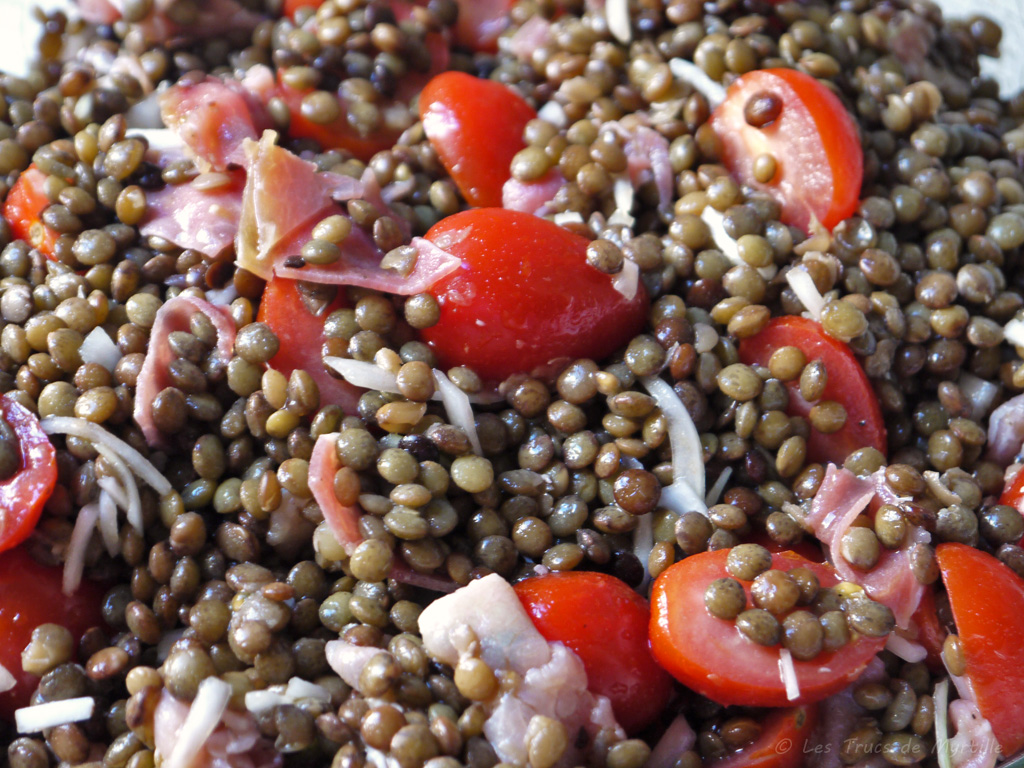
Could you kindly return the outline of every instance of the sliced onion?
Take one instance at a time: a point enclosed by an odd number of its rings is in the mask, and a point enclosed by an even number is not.
[[[98,525],[103,542],[109,555],[113,558],[120,550],[120,544],[117,517],[117,507],[112,496],[101,489],[98,502],[99,510]]]
[[[622,268],[614,277],[612,282],[614,289],[628,301],[631,301],[636,295],[639,285],[639,267],[636,263],[629,259],[624,259]]]
[[[102,477],[97,480],[97,485],[114,501],[117,506],[126,511],[129,503],[128,498],[123,489],[115,478],[111,477]]]
[[[16,684],[16,680],[10,671],[0,663],[0,693],[3,693],[14,688]]]
[[[83,721],[91,717],[95,708],[95,701],[93,697],[86,696],[44,703],[15,710],[15,720],[18,733],[36,733],[61,725]]]
[[[348,358],[330,357],[324,357],[324,363],[338,373],[347,381],[357,387],[391,393],[397,393],[398,389],[395,375],[372,362],[360,361]]]
[[[948,724],[948,708],[949,682],[948,678],[944,678],[934,686],[934,716],[937,759],[938,757],[939,768],[953,768],[951,748],[949,743]]]
[[[927,651],[924,646],[901,636],[894,632],[888,635],[885,648],[889,651],[901,659],[910,663],[917,663],[923,661],[927,656]]]
[[[652,750],[650,756],[645,764],[645,768],[673,768],[680,755],[692,749],[696,742],[696,734],[683,714],[679,714],[673,720]]]
[[[698,511],[706,511],[704,503],[706,481],[703,460],[703,451],[699,434],[689,413],[671,385],[659,378],[649,376],[641,378],[641,382],[655,400],[666,420],[672,455],[673,487],[682,482],[689,486],[691,494],[696,502]]]
[[[232,693],[232,689],[230,685],[216,677],[208,677],[202,681],[179,733],[171,753],[161,768],[185,768],[191,764],[221,721]]]
[[[1005,325],[1003,330],[1005,340],[1017,347],[1024,347],[1024,320],[1014,318]]]
[[[83,363],[97,363],[112,372],[123,355],[101,326],[97,326],[84,337],[80,349],[80,355]]]
[[[623,43],[629,43],[632,38],[628,0],[606,0],[605,7],[608,28],[614,37]]]
[[[69,542],[65,558],[62,582],[62,592],[69,596],[74,594],[81,582],[84,570],[86,552],[92,532],[96,525],[99,514],[99,506],[95,502],[81,508],[78,513]]]
[[[645,587],[650,578],[649,565],[650,558],[654,543],[652,515],[648,513],[638,517],[636,527],[633,532],[633,553],[644,569],[644,579],[641,586]]]
[[[205,291],[205,299],[212,304],[222,306],[227,306],[240,296],[233,283],[232,283],[221,289],[212,289]]]
[[[293,702],[304,700],[317,700],[327,702],[331,701],[331,694],[327,689],[319,685],[303,679],[296,676],[291,678],[288,683],[284,695]]]
[[[566,211],[557,213],[553,217],[553,221],[560,226],[565,226],[569,224],[584,224],[585,222],[581,214],[576,211]]]
[[[459,388],[440,370],[434,369],[433,373],[437,388],[451,424],[460,428],[466,433],[474,452],[478,455],[482,455],[482,446],[476,429],[474,416],[468,395]]]
[[[793,268],[786,272],[785,276],[791,288],[814,320],[820,321],[822,310],[825,304],[824,298],[816,287],[810,274],[805,269]]]
[[[610,224],[631,227],[635,224],[635,220],[631,213],[635,197],[635,191],[629,178],[621,177],[615,180],[613,187],[613,196],[616,208],[607,222]]]
[[[287,697],[278,692],[270,690],[253,690],[246,693],[244,697],[244,702],[246,709],[254,714],[258,715],[276,707],[292,703]]]
[[[557,101],[551,100],[544,104],[538,111],[538,117],[546,121],[559,128],[567,127],[569,121],[564,109]]]
[[[779,654],[779,669],[788,700],[793,701],[799,698],[801,694],[794,664],[791,653],[788,648],[781,648]]]
[[[971,404],[971,418],[975,421],[981,421],[990,410],[999,392],[999,385],[982,379],[965,371],[958,380],[958,385]]]
[[[709,507],[717,504],[733,471],[732,466],[726,466],[721,472],[713,485],[706,495],[705,502]]]
[[[726,96],[726,89],[719,83],[714,80],[696,64],[681,58],[674,58],[669,61],[670,70],[674,77],[689,84],[704,96],[713,109],[724,101]]]
[[[129,523],[141,533],[143,529],[140,492],[134,477],[127,465],[118,454],[105,445],[101,444],[95,444],[96,450],[107,460],[118,476],[121,487],[127,500],[126,515]]]
[[[738,241],[730,236],[725,228],[723,214],[710,205],[706,205],[701,214],[701,218],[709,227],[714,243],[726,258],[735,266],[746,266],[745,262],[740,255],[738,247]],[[757,268],[757,272],[767,280],[771,280],[778,272],[776,265],[772,264],[767,266]]]

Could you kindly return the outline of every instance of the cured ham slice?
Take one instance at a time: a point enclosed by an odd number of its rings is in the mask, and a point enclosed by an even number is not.
[[[149,345],[137,381],[133,415],[149,445],[153,447],[165,447],[166,437],[155,424],[152,415],[152,403],[161,391],[172,385],[168,367],[175,357],[169,343],[169,334],[175,331],[188,331],[191,317],[198,312],[206,316],[214,324],[217,334],[216,347],[210,352],[225,364],[230,360],[235,338],[235,326],[228,309],[191,296],[180,295],[169,300],[158,310],[150,335]]]
[[[643,123],[642,119],[632,115],[630,120],[607,123],[601,130],[615,132],[623,141],[623,148],[627,161],[627,170],[630,180],[634,187],[639,187],[650,174],[658,191],[660,204],[663,208],[672,204],[674,186],[674,177],[669,156],[669,141],[657,131]]]
[[[222,175],[225,183],[214,186],[205,186],[194,182],[166,186],[160,190],[147,192],[147,213],[139,227],[141,235],[148,237],[155,236],[165,239],[179,247],[197,250],[209,258],[216,259],[228,253],[236,237],[242,206],[242,193],[245,183],[245,174],[241,171],[232,171]]]
[[[336,449],[339,432],[322,434],[317,438],[309,462],[309,487],[324,516],[325,520],[346,553],[351,555],[364,538],[359,530],[358,521],[363,512],[358,505],[348,506],[341,503],[334,491],[334,479],[337,472],[342,466]]]
[[[564,176],[556,169],[552,169],[540,179],[535,181],[525,182],[510,178],[502,187],[502,207],[512,210],[516,210],[540,216],[544,216],[552,212],[549,205],[566,182]]]

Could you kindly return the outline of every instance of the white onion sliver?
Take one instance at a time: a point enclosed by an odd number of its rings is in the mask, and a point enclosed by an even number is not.
[[[674,483],[683,478],[688,484],[702,505],[706,489],[706,481],[703,460],[703,450],[699,434],[689,413],[671,385],[657,377],[646,376],[641,378],[641,382],[655,400],[666,420],[672,453],[672,464]]]
[[[717,504],[733,471],[732,466],[726,466],[721,472],[715,482],[707,493],[705,498],[705,502],[709,507]]]
[[[568,119],[563,107],[557,101],[551,100],[544,104],[538,111],[538,117],[550,123],[559,128],[567,127],[568,123]]]
[[[793,268],[788,271],[785,276],[791,288],[814,320],[820,321],[822,310],[825,304],[825,300],[815,285],[811,276],[805,269]]]
[[[714,108],[725,100],[726,90],[722,85],[714,80],[696,64],[681,58],[674,58],[669,60],[669,66],[673,76],[688,83],[703,95],[707,100],[710,106]]]
[[[1004,325],[1004,338],[1013,345],[1019,347],[1024,347],[1024,320],[1014,318]]]
[[[246,693],[244,697],[244,703],[247,710],[257,715],[278,706],[290,704],[290,700],[280,693],[272,690],[253,690]]]
[[[118,507],[127,512],[129,502],[128,498],[120,484],[114,477],[102,477],[97,480],[97,484],[104,492],[108,494]]]
[[[394,375],[380,367],[376,363],[336,357],[324,357],[324,363],[337,372],[347,381],[355,386],[378,391],[393,393],[398,392],[396,379]]]
[[[327,702],[332,698],[330,692],[322,686],[296,676],[289,679],[284,695],[293,702],[295,702],[306,699],[312,699]]]
[[[787,648],[780,649],[779,664],[780,675],[784,684],[787,697],[788,700],[793,701],[799,698],[801,694],[791,653]]]
[[[736,266],[745,264],[739,253],[738,242],[729,235],[725,228],[723,214],[710,205],[706,205],[701,213],[701,218],[709,228],[713,242],[726,258]]]
[[[628,0],[606,0],[605,6],[606,16],[609,31],[622,43],[630,43],[632,36],[628,3]]]
[[[482,448],[475,424],[475,419],[469,399],[466,393],[459,388],[440,370],[434,369],[434,376],[441,399],[451,424],[464,430],[476,455],[482,455]]]
[[[949,741],[948,726],[948,706],[949,684],[948,678],[944,678],[934,686],[934,715],[936,742],[936,752],[940,768],[953,768],[952,755]]]
[[[98,425],[80,418],[63,416],[52,416],[41,420],[40,425],[47,434],[66,434],[89,440],[97,446],[104,445],[117,454],[128,464],[135,473],[161,495],[169,493],[172,489],[170,482],[141,454],[129,445]]]
[[[584,220],[581,214],[576,211],[566,211],[557,213],[553,217],[554,223],[560,226],[564,226],[568,224],[585,224]]]
[[[44,703],[15,710],[15,720],[18,733],[37,733],[57,726],[86,720],[91,717],[95,708],[95,701],[93,697],[87,696]]]
[[[999,385],[982,379],[968,372],[963,372],[958,381],[958,385],[971,404],[971,416],[973,420],[980,421],[990,410],[999,392]]]
[[[612,282],[613,288],[628,301],[632,301],[636,295],[639,285],[640,278],[638,265],[631,260],[625,258],[622,269],[615,276]]]
[[[0,663],[0,693],[3,693],[14,688],[16,684],[16,680],[9,670]]]
[[[119,455],[103,444],[95,444],[96,450],[106,459],[120,479],[120,485],[127,500],[126,515],[129,523],[141,533],[143,529],[140,492],[134,477],[128,466]]]
[[[896,656],[905,661],[911,663],[917,663],[923,661],[927,656],[927,651],[924,646],[901,636],[894,632],[889,634],[886,643],[885,648]]]
[[[650,574],[648,566],[654,543],[652,516],[649,512],[640,516],[637,520],[637,525],[633,533],[633,553],[637,558],[644,570],[644,580],[641,586],[645,587],[650,578]]]
[[[240,295],[235,287],[232,283],[221,289],[210,289],[205,292],[205,297],[207,301],[215,305],[226,306],[230,305]]]
[[[233,690],[230,685],[216,677],[208,677],[200,683],[197,694],[189,710],[170,755],[163,764],[163,768],[184,768],[192,763],[198,753],[220,723]]]
[[[680,479],[670,485],[663,488],[659,502],[661,506],[680,514],[691,511],[695,511],[707,516],[708,510],[705,501],[695,493],[693,489],[687,481]]]
[[[86,550],[93,530],[97,522],[99,511],[98,503],[91,503],[81,508],[78,513],[69,542],[66,554],[62,579],[62,592],[70,597],[76,591],[81,581],[84,570]]]
[[[697,736],[684,715],[680,714],[673,720],[652,750],[649,758],[646,764],[646,768],[672,768],[681,754],[693,748]]]
[[[99,510],[98,525],[102,539],[109,555],[113,558],[120,550],[119,533],[117,519],[117,507],[112,496],[101,489],[99,496]]]
[[[97,363],[112,372],[123,355],[101,326],[97,326],[84,337],[80,349],[80,355],[83,363]]]

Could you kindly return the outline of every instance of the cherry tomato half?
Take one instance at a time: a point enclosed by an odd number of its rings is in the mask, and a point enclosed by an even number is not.
[[[0,663],[13,674],[17,682],[15,688],[0,695],[0,718],[12,719],[15,709],[26,705],[39,680],[37,676],[22,671],[21,654],[31,637],[32,630],[44,623],[56,623],[69,629],[77,641],[88,628],[102,624],[101,605],[105,589],[93,582],[83,581],[73,595],[67,596],[62,593],[62,568],[39,565],[23,547],[0,553]]]
[[[52,493],[57,477],[55,451],[47,435],[43,432],[35,415],[10,397],[5,396],[0,399],[0,414],[18,443],[20,453],[19,466],[11,476],[0,482],[0,552],[15,547],[26,539],[34,530],[46,502]]]
[[[816,321],[801,317],[787,316],[772,319],[761,332],[740,341],[739,352],[741,360],[748,365],[766,366],[773,352],[784,346],[794,346],[801,350],[808,361],[821,360],[827,372],[827,384],[821,399],[836,401],[845,408],[847,415],[846,424],[837,432],[828,435],[811,428],[807,441],[808,461],[842,463],[850,453],[864,447],[873,447],[887,454],[886,432],[877,396],[857,359],[847,345],[829,336]],[[797,380],[788,383],[789,395],[788,414],[807,417],[812,405],[801,397]]]
[[[517,93],[505,85],[451,70],[436,76],[424,88],[419,101],[420,117],[428,139],[465,199],[474,207],[502,207],[502,186],[510,177],[510,163],[517,152],[524,148],[523,131],[529,121],[537,117],[536,111]]]
[[[708,613],[704,603],[705,590],[712,581],[728,576],[726,561],[730,551],[724,549],[690,556],[670,567],[656,579],[652,590],[650,635],[655,659],[678,680],[697,692],[722,704],[773,707],[812,703],[840,690],[857,678],[886,642],[881,638],[858,637],[837,651],[823,653],[811,661],[793,661],[801,695],[794,701],[788,700],[780,671],[780,647],[760,646],[742,635],[734,622],[717,618]],[[772,555],[772,567],[784,571],[803,566],[814,572],[823,587],[834,586],[839,580],[830,566],[809,561],[791,552]],[[748,591],[750,582],[741,582]]]
[[[672,679],[652,658],[648,633],[650,611],[647,601],[618,579],[606,574],[579,571],[553,574],[524,580],[514,586],[516,593],[537,629],[549,641],[563,643],[580,657],[586,670],[589,691],[609,698],[618,721],[628,733],[635,734],[654,721],[668,702],[672,688]]]
[[[1020,643],[1024,632],[1024,581],[1007,566],[992,556],[970,546],[954,543],[944,543],[936,546],[936,555],[943,582],[946,588],[966,664],[966,676],[970,682],[980,712],[990,723],[1003,755],[1013,755],[1024,746],[1024,646]]]
[[[711,768],[798,768],[804,764],[811,738],[818,721],[818,708],[816,704],[771,711],[760,724],[760,734],[754,741],[733,753],[718,759],[711,760],[706,764]]]
[[[737,180],[771,194],[782,206],[782,221],[808,232],[813,217],[830,229],[853,213],[857,206],[863,179],[863,153],[856,124],[838,97],[816,79],[794,69],[770,69],[750,72],[737,79],[729,88],[725,99],[714,111],[709,123],[722,142],[722,161]],[[772,155],[776,164],[776,173],[767,183],[758,181],[754,171],[755,161],[761,155]]]
[[[601,360],[638,333],[646,315],[647,297],[642,282],[629,300],[615,289],[612,278],[586,263],[587,240],[537,216],[503,209],[487,208],[465,211],[445,218],[430,229],[425,238],[462,260],[461,266],[435,283],[430,290],[440,305],[440,319],[435,325],[422,331],[422,337],[434,349],[442,368],[466,364],[487,380],[502,380],[513,373],[529,372],[554,360],[587,357]]]
[[[33,164],[22,172],[8,194],[3,206],[3,217],[8,221],[13,237],[24,241],[41,252],[49,259],[55,259],[55,245],[59,234],[41,221],[42,212],[51,204],[43,189],[47,176]]]

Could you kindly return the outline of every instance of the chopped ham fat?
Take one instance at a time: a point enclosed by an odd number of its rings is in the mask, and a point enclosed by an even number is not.
[[[227,253],[235,240],[242,209],[242,193],[245,183],[245,174],[241,171],[232,171],[228,174],[228,183],[216,187],[204,188],[194,183],[167,185],[161,189],[147,192],[147,208],[145,216],[139,226],[140,232],[145,237],[159,237],[181,248],[193,249],[212,259],[220,258]]]
[[[999,756],[998,745],[990,723],[983,717],[974,702],[963,699],[958,699],[949,704],[949,719],[955,728],[956,734],[949,742],[953,768],[994,768]]]
[[[180,295],[163,304],[157,313],[150,335],[147,351],[137,381],[133,416],[150,446],[164,446],[166,438],[157,427],[152,416],[152,402],[162,390],[171,385],[169,366],[174,358],[169,342],[169,336],[172,331],[188,331],[190,318],[197,312],[205,315],[213,324],[217,333],[216,347],[211,353],[226,364],[230,360],[235,338],[235,326],[228,310],[192,296]]]
[[[607,697],[593,695],[587,689],[586,672],[580,659],[561,643],[549,643],[538,633],[511,586],[498,575],[491,574],[433,602],[420,615],[419,624],[425,648],[436,660],[455,666],[464,655],[477,655],[495,671],[514,672],[520,680],[515,688],[499,694],[485,704],[489,715],[483,730],[501,760],[525,765],[528,761],[527,747],[531,721],[538,716],[560,720],[571,734],[585,732],[592,738],[603,729],[624,739],[625,733],[615,720]],[[556,765],[570,766],[579,764],[582,753],[571,743]]]

